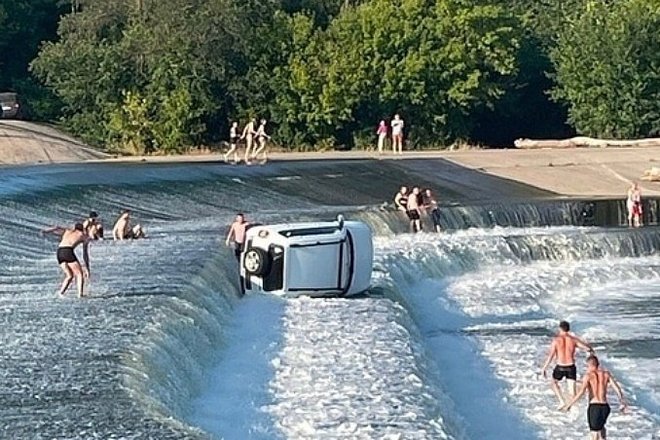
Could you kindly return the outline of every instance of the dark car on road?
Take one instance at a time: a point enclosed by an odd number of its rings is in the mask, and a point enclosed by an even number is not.
[[[21,110],[21,105],[18,97],[16,93],[9,92],[0,93],[0,105],[1,109],[0,116],[1,118],[12,119],[19,119],[22,113]]]

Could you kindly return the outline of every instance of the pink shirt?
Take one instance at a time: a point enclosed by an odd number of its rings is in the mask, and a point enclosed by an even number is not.
[[[386,135],[387,133],[387,126],[383,125],[379,125],[377,132],[378,135]]]

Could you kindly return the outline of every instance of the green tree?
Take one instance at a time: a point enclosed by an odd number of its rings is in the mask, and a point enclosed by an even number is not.
[[[557,45],[551,54],[556,70],[554,97],[569,106],[569,120],[581,134],[604,137],[629,138],[660,134],[660,57],[657,52],[660,45],[660,3],[654,0],[623,0],[615,2],[588,1],[577,17],[560,31]]]

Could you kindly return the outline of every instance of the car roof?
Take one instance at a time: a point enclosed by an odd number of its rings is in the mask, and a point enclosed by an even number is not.
[[[5,100],[15,100],[17,97],[17,93],[11,92],[0,92],[0,99]]]

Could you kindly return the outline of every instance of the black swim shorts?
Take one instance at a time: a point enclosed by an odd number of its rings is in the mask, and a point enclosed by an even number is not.
[[[72,247],[59,247],[57,250],[57,258],[58,264],[67,263],[74,263],[78,262],[77,258]]]
[[[605,426],[608,417],[610,413],[610,408],[609,404],[605,403],[590,403],[588,407],[588,412],[587,414],[589,427],[591,431],[601,431]]]
[[[244,248],[244,244],[242,243],[234,242],[233,241],[232,246],[234,250],[235,257],[240,260],[240,256]]]
[[[414,209],[413,210],[409,210],[407,211],[407,215],[410,220],[419,220],[420,218],[418,210]]]
[[[558,365],[554,368],[552,376],[554,380],[560,381],[564,378],[575,381],[577,377],[577,371],[575,365],[565,366]]]

